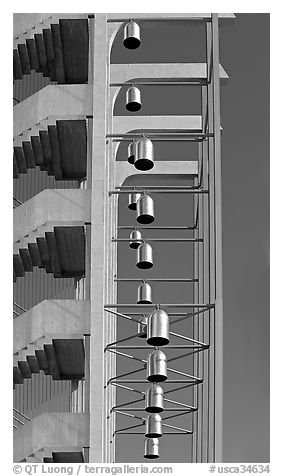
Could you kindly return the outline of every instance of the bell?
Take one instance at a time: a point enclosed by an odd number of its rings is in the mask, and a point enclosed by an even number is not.
[[[152,300],[151,297],[152,291],[151,287],[148,283],[144,282],[138,287],[138,297],[137,304],[152,304]]]
[[[146,437],[157,438],[162,437],[162,420],[161,416],[157,413],[153,413],[147,417],[146,422],[146,428],[145,435]]]
[[[159,439],[157,438],[146,438],[145,441],[144,458],[150,459],[154,459],[159,458]]]
[[[130,234],[130,240],[140,240],[140,242],[134,241],[130,241],[130,245],[129,243],[130,248],[135,249],[137,249],[140,245],[142,242],[142,235],[140,231],[138,230],[133,230]]]
[[[146,338],[147,336],[147,324],[148,316],[144,316],[139,320],[138,325],[138,333],[137,337],[142,338]]]
[[[148,243],[144,242],[138,247],[137,252],[137,261],[136,266],[141,269],[148,269],[152,267],[153,265],[153,252],[152,248]]]
[[[138,24],[132,20],[131,20],[125,25],[124,30],[124,38],[123,43],[126,49],[135,49],[139,47],[141,42],[140,39],[140,28]]]
[[[147,380],[151,382],[161,382],[167,380],[167,360],[166,356],[162,351],[158,349],[151,353],[149,355],[147,359]]]
[[[142,194],[141,193],[133,192],[129,194],[129,201],[128,208],[131,210],[136,210],[137,208],[137,203],[140,198]]]
[[[137,149],[137,142],[135,141],[133,142],[131,142],[128,146],[128,162],[133,165],[136,157]]]
[[[156,309],[150,316],[148,320],[147,341],[148,345],[159,346],[163,346],[169,344],[169,316],[164,310],[160,309]]]
[[[131,86],[128,90],[127,88],[126,97],[126,109],[131,112],[136,112],[140,110],[141,108],[141,91],[135,86]]]
[[[144,193],[140,196],[140,197],[137,202],[136,208],[137,212],[137,221],[142,224],[149,224],[153,222],[155,220],[154,215],[154,204],[153,200],[148,194]]]
[[[134,163],[135,168],[142,171],[146,171],[152,169],[154,166],[154,151],[153,144],[151,140],[145,137],[144,137],[137,142],[137,148],[136,159]]]
[[[157,384],[155,384],[148,388],[148,389],[146,393],[146,404],[145,411],[149,413],[158,413],[163,411],[163,400],[164,392],[161,386]]]

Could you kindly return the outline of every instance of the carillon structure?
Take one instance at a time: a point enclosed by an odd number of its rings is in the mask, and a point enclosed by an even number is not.
[[[14,132],[13,155],[14,189],[14,361],[13,374],[14,396],[14,462],[87,462],[100,463],[125,461],[126,451],[138,461],[160,458],[160,462],[221,462],[223,442],[223,385],[222,376],[223,342],[221,181],[220,81],[228,77],[219,63],[219,22],[234,18],[234,14],[132,14],[14,14]],[[167,54],[161,48],[153,62],[147,35],[180,27],[186,36],[196,25],[201,28],[205,62],[160,62]],[[186,111],[159,115],[154,91],[167,91],[161,96],[163,110],[170,95],[175,95],[176,88],[181,88]],[[169,32],[172,51],[193,50],[194,44],[178,44],[178,37]],[[193,114],[189,93],[198,99],[199,115]]]

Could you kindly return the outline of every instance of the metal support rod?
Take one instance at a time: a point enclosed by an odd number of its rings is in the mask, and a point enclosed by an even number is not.
[[[132,229],[147,230],[193,230],[191,231],[195,230],[195,227],[193,226],[179,226],[181,227],[173,226],[142,226],[138,225],[137,227],[135,226],[125,226],[121,225],[116,227],[118,228],[116,229],[134,230]]]
[[[187,308],[185,307],[194,308],[205,308],[209,309],[214,307],[214,304],[192,303],[164,303],[142,304],[131,304],[127,303],[123,304],[118,303],[120,304],[115,303],[117,304],[105,304],[104,307],[107,311],[109,307],[110,308],[134,308],[138,307],[139,308],[143,307],[150,308],[157,308],[157,306],[164,307],[182,307]]]
[[[137,16],[136,18],[134,15],[133,19],[139,22],[141,21],[152,22],[150,21],[159,22],[177,21],[186,22],[211,22],[211,17],[192,17],[190,18],[185,16],[183,17],[180,16],[176,17],[141,17]],[[109,23],[123,23],[129,21],[129,17],[122,17],[120,18],[108,18],[107,21]]]
[[[208,84],[208,83],[207,79],[202,79],[196,80],[192,79],[190,80],[188,79],[187,81],[181,80],[180,81],[176,80],[170,80],[162,81],[158,80],[154,81],[144,80],[137,80],[121,83],[110,83],[110,87],[116,87],[131,86],[132,84],[136,86],[166,86],[170,85],[181,86],[204,86]]]
[[[192,243],[203,242],[203,239],[199,238],[146,238],[147,243],[148,242],[190,242]],[[132,242],[138,242],[142,241],[140,239],[120,238],[112,238],[111,242],[123,242],[127,243]]]
[[[209,347],[207,346],[205,347],[200,347],[193,351],[188,353],[177,356],[167,360],[167,362],[171,362],[194,354],[208,349]]]
[[[144,418],[134,415],[133,415],[129,413],[124,412],[119,410],[117,410],[116,413],[126,416],[136,419],[142,420],[144,423],[145,419]]]
[[[115,349],[109,348],[108,347],[107,351],[123,357],[138,361],[139,362],[145,363],[147,362],[143,359],[140,359],[131,355],[120,352]],[[139,370],[143,370],[143,368],[142,368]]]
[[[121,430],[117,430],[113,433],[113,437],[116,434],[120,434],[118,433],[123,432],[127,430],[137,428],[144,425],[144,422],[142,423],[128,427],[120,429]],[[134,433],[126,433],[129,434],[136,434]]]
[[[172,193],[191,194],[207,194],[210,192],[207,190],[199,189],[193,190],[189,189],[185,190],[177,190],[167,189],[169,190],[163,189],[164,190],[156,189],[150,189],[149,192],[152,193],[168,194]],[[125,194],[129,194],[129,191],[125,190],[112,190],[108,192],[108,196],[114,195]],[[143,187],[142,191],[147,191],[147,187]]]
[[[112,436],[121,435],[140,435],[144,436],[144,433],[138,432],[132,432],[120,431],[116,431],[114,435]],[[186,436],[186,434],[190,435],[194,433],[189,432],[184,433],[182,432],[163,432],[163,435],[181,435]]]
[[[181,131],[170,131],[172,132],[167,131],[155,132],[148,131],[142,132],[133,132],[124,134],[124,133],[118,134],[120,133],[112,134],[106,134],[106,138],[112,139],[117,138],[117,139],[122,138],[122,139],[131,140],[131,138],[137,138],[146,136],[147,137],[152,137],[157,136],[169,138],[175,137],[201,138],[213,137],[215,135],[212,133],[204,133],[200,131],[191,132],[185,130]]]
[[[181,142],[202,142],[207,139],[206,138],[200,137],[201,138],[185,137],[167,137],[155,136],[148,134],[146,135],[149,136],[152,141],[160,141]],[[119,142],[126,141],[130,142],[139,138],[141,136],[136,136],[130,135],[132,136],[115,138],[109,139],[113,142]]]
[[[148,282],[174,282],[178,283],[185,282],[198,282],[198,279],[194,278],[149,278],[144,279]],[[141,278],[114,278],[114,282],[143,282],[143,279]]]
[[[137,369],[133,371],[118,375],[119,376],[112,377],[108,380],[107,385],[113,381],[122,377],[128,376],[134,374],[134,373],[138,373],[140,371],[144,369],[142,368],[138,369]]]
[[[170,330],[169,335],[170,335],[192,342],[204,347],[208,347],[206,346],[208,345],[203,342],[187,337],[180,334],[175,333],[171,331]]]
[[[190,409],[193,411],[197,411],[197,407],[194,407],[190,405],[180,402],[170,399],[164,398],[164,402],[165,400],[166,402],[182,406],[182,407]]]
[[[127,341],[132,339],[138,336],[139,334],[137,333],[133,335],[127,337],[113,342],[108,344],[105,348],[105,350],[108,348],[113,346],[119,343]]]
[[[189,317],[193,317],[200,314],[204,313],[204,312],[209,310],[212,307],[209,307],[205,308],[199,311],[195,311],[197,312],[187,314],[187,316],[185,317],[181,317],[178,319],[177,319],[171,323],[172,325],[182,321],[183,320]]]
[[[124,390],[132,391],[133,392],[139,394],[145,395],[145,392],[144,392],[140,390],[134,389],[134,388],[119,384],[115,382],[111,382],[110,381],[111,385],[113,385]]]
[[[165,395],[181,390],[188,388],[196,384],[194,383],[191,383],[187,384],[183,386],[176,388],[165,391],[164,394]]]
[[[150,345],[144,345],[120,346],[114,347],[115,344],[108,344],[105,348],[105,350],[114,349],[133,350],[141,350],[146,349],[144,350],[149,350],[152,348],[148,346]],[[187,345],[167,345],[163,348],[166,350],[175,349],[192,349],[199,348],[199,347]]]
[[[185,414],[189,413],[193,411],[196,411],[196,409],[189,409],[185,411],[184,412],[182,408],[179,409],[177,408],[164,408],[162,412],[163,415],[163,412],[171,412],[175,411],[182,412],[182,415]],[[128,407],[124,408],[125,411],[133,411],[144,412],[146,411],[145,408],[138,408],[132,407],[134,408]],[[112,411],[116,411],[117,410],[113,408]],[[167,418],[163,418],[161,419],[165,419]]]
[[[118,382],[129,384],[149,384],[149,381],[147,380],[128,380],[124,379],[126,380],[118,380]],[[187,381],[184,379],[170,379],[162,382],[162,384],[174,384],[174,385],[179,383],[181,384]],[[200,379],[199,380],[189,381],[188,384],[191,384],[187,386],[189,386],[201,384],[204,381]],[[114,376],[111,380],[116,379]],[[174,389],[174,391],[176,390],[178,389]]]
[[[186,434],[191,434],[193,433],[192,430],[189,430],[174,426],[163,423],[162,422],[162,426],[165,427],[177,430],[177,431],[184,432]]]
[[[104,310],[109,313],[123,318],[134,322],[139,323],[139,320],[118,312],[110,310],[105,308]],[[139,314],[141,315],[144,313]]]
[[[169,189],[176,190],[174,189],[181,190],[183,189],[188,190],[196,190],[201,188],[199,185],[195,186],[194,184],[193,186],[187,185],[149,185],[145,184],[147,185],[125,185],[117,186],[116,185],[115,190],[124,190],[133,191],[143,189],[145,186],[148,190],[153,189],[160,189],[160,190],[165,189]]]
[[[145,396],[142,396],[144,397],[135,400],[117,405],[115,405],[115,406],[111,408],[110,413],[116,410],[117,408],[126,407],[126,406],[131,404],[140,402],[145,400]]]

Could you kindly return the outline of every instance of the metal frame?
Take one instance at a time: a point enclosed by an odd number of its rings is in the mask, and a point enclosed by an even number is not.
[[[120,434],[142,434],[131,431],[144,424],[144,420],[126,411],[141,412],[139,407],[126,407],[144,398],[116,406],[115,391],[119,388],[144,395],[136,386],[146,384],[147,380],[135,380],[126,378],[145,369],[146,360],[121,351],[129,349],[134,353],[151,347],[124,345],[125,341],[135,338],[137,333],[116,341],[116,322],[119,317],[136,323],[139,319],[132,316],[143,316],[158,304],[141,305],[116,302],[116,283],[139,280],[121,278],[116,272],[117,246],[111,247],[111,243],[134,241],[115,235],[115,231],[123,229],[189,230],[193,231],[193,238],[146,238],[147,241],[162,241],[202,243],[194,248],[194,273],[192,278],[153,278],[146,281],[194,283],[194,302],[186,304],[168,303],[158,305],[168,310],[170,327],[186,319],[193,319],[193,336],[186,336],[169,331],[174,336],[191,342],[185,345],[167,345],[166,349],[189,351],[167,361],[193,357],[194,375],[168,368],[168,372],[172,372],[181,377],[164,382],[169,389],[165,394],[193,387],[193,402],[184,412],[192,415],[192,426],[190,430],[169,425],[171,430],[168,434],[191,434],[192,462],[222,461],[222,323],[223,317],[222,304],[221,183],[219,80],[218,14],[191,18],[185,17],[147,17],[137,13],[139,21],[203,21],[206,31],[207,53],[207,78],[201,81],[171,80],[136,80],[123,83],[109,81],[109,54],[112,41],[116,31],[128,19],[111,17],[106,14],[97,14],[93,20],[93,44],[94,58],[91,68],[96,76],[93,88],[93,99],[100,104],[99,113],[92,120],[93,133],[92,140],[92,201],[100,200],[97,210],[93,207],[92,218],[91,259],[95,268],[98,253],[102,254],[102,261],[92,273],[90,296],[92,303],[92,322],[104,315],[103,324],[93,329],[95,335],[91,337],[90,350],[91,361],[97,363],[92,369],[90,379],[96,380],[96,369],[99,375],[98,383],[104,382],[104,388],[95,388],[100,414],[93,415],[95,408],[90,398],[91,428],[90,460],[94,462],[106,462],[115,461],[114,436]],[[154,131],[113,133],[113,105],[119,88],[132,83],[147,86],[171,84],[180,85],[198,85],[202,92],[202,128],[198,130]],[[199,153],[199,171],[193,187],[173,187],[149,186],[127,187],[115,182],[115,170],[113,175],[111,169],[117,150],[116,142],[135,140],[145,135],[155,140],[176,141],[198,141]],[[116,211],[119,194],[129,193],[134,189],[158,194],[189,193],[194,197],[195,209],[193,226],[181,227],[136,226],[118,225]],[[118,357],[132,359],[142,364],[139,368],[121,375],[116,375],[115,362]],[[141,419],[142,424],[116,429],[115,414]],[[168,412],[181,414],[181,409],[168,408]],[[117,309],[128,309],[130,315],[121,313]],[[104,207],[104,218],[101,217],[101,202]],[[101,297],[110,303],[101,305]],[[183,402],[171,401],[178,406]],[[124,407],[125,413],[118,409]],[[97,433],[93,439],[92,431]],[[103,220],[103,229],[99,226]]]

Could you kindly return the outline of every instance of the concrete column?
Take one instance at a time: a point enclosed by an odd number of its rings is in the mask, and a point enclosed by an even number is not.
[[[97,14],[95,18],[94,33],[94,63],[93,102],[94,114],[92,135],[93,139],[92,160],[91,233],[91,250],[90,254],[91,266],[91,282],[90,286],[91,306],[90,368],[90,462],[97,463],[107,462],[105,458],[105,408],[105,388],[104,350],[106,339],[106,330],[104,322],[104,301],[106,297],[106,263],[108,255],[106,221],[107,197],[107,155],[106,144],[107,106],[108,62],[107,27],[107,14]]]

